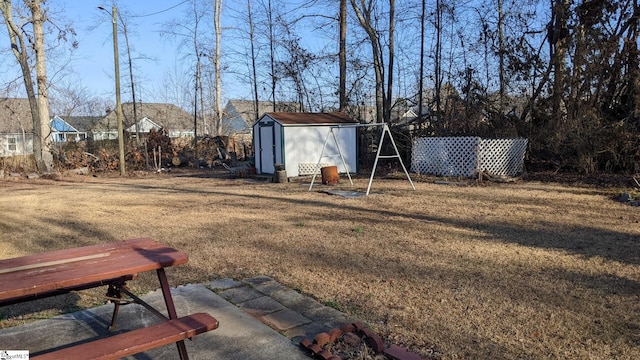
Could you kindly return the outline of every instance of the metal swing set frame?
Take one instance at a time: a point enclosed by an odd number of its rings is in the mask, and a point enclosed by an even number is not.
[[[340,157],[341,160],[351,185],[353,186],[353,182],[348,168],[336,137],[334,130],[345,128],[370,127],[382,126],[383,128],[380,138],[372,171],[370,177],[366,193],[366,195],[369,195],[371,187],[379,159],[383,158],[397,158],[400,163],[405,174],[413,190],[415,191],[415,187],[405,166],[401,158],[397,147],[387,123],[382,123],[378,124],[365,124],[343,125],[331,126],[329,132],[326,137],[320,156],[313,172],[313,177],[309,189],[311,192],[323,158]],[[388,135],[395,151],[395,155],[380,155],[385,138],[385,134]],[[325,150],[330,139],[332,138],[338,151],[338,154],[325,155]]]

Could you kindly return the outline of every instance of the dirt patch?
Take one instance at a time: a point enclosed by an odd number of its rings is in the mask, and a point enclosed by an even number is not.
[[[225,172],[182,172],[153,174],[137,173],[130,177],[61,175],[53,179],[0,179],[0,257],[5,258],[58,249],[147,236],[188,252],[189,264],[169,270],[171,284],[198,283],[225,276],[238,279],[264,274],[364,321],[387,342],[408,348],[423,357],[512,359],[516,358],[621,359],[640,358],[640,252],[640,211],[611,199],[620,189],[593,185],[583,186],[534,181],[501,184],[461,185],[434,184],[433,179],[416,177],[414,192],[405,179],[374,179],[370,196],[348,198],[322,193],[329,187],[320,185],[308,192],[308,180],[279,184],[260,180],[229,178]],[[46,302],[38,308],[8,307],[0,309],[3,327],[69,310],[69,306]],[[351,188],[345,179],[331,189],[366,191],[368,177],[363,176]],[[130,284],[140,294],[154,289],[155,279],[143,277]],[[100,298],[83,295],[70,300],[74,309],[99,303]]]

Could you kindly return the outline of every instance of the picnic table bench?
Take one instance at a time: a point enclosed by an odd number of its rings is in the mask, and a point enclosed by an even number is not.
[[[44,253],[9,259],[0,260],[0,306],[23,302],[79,290],[108,285],[108,296],[115,299],[111,327],[115,326],[121,299],[125,293],[132,301],[141,305],[164,321],[157,324],[46,353],[33,357],[40,360],[55,359],[118,359],[125,356],[139,353],[171,343],[176,343],[180,359],[185,360],[189,358],[183,340],[217,328],[219,322],[207,313],[199,313],[181,317],[177,316],[168,281],[164,269],[171,266],[181,265],[188,261],[187,254],[147,238],[142,238]],[[168,317],[129,291],[125,282],[135,279],[139,273],[156,270]]]

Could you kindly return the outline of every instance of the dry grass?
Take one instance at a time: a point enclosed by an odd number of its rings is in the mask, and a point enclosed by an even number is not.
[[[609,190],[532,182],[465,187],[418,182],[414,193],[405,180],[375,180],[371,196],[349,199],[307,190],[308,184],[276,184],[195,176],[158,175],[134,178],[60,178],[56,180],[0,181],[0,258],[5,258],[56,249],[147,236],[189,252],[189,264],[169,270],[171,284],[196,283],[222,277],[241,278],[263,273],[371,324],[378,333],[423,355],[446,359],[629,359],[640,358],[640,210],[610,200]],[[24,306],[1,309],[3,317],[28,314]],[[151,278],[131,283],[141,292],[151,290]],[[364,189],[368,179],[356,179],[356,188]],[[93,300],[78,298],[77,307]],[[16,322],[5,318],[5,326]]]

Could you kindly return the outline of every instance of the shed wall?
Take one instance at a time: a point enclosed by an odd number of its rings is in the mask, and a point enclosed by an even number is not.
[[[299,176],[305,174],[299,174],[299,164],[304,163],[317,164],[323,149],[324,144],[331,130],[331,126],[317,125],[312,126],[287,126],[283,127],[284,143],[283,141],[285,167],[288,176]],[[357,153],[356,128],[335,128],[334,133],[342,154],[347,165],[349,172],[357,172]],[[345,173],[346,171],[339,156],[339,152],[333,137],[330,136],[322,158],[321,162],[325,164],[337,166],[340,173]]]

